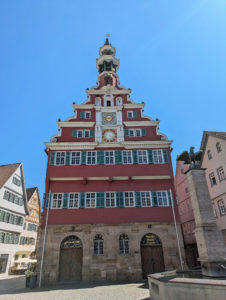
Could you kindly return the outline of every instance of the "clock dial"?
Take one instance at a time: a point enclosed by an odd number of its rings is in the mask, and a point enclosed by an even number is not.
[[[105,130],[103,133],[103,141],[108,142],[115,142],[116,140],[116,132],[113,130]]]
[[[114,112],[102,112],[102,124],[105,125],[116,125],[117,121],[116,120],[116,113]]]

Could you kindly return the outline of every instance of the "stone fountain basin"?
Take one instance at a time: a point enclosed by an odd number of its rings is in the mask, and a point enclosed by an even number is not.
[[[218,300],[222,300],[226,299],[226,280],[211,279],[193,278],[183,278],[180,276],[192,277],[194,274],[194,277],[199,277],[198,273],[188,272],[178,274],[175,269],[175,271],[164,272],[148,275],[148,279],[150,296],[151,300]]]

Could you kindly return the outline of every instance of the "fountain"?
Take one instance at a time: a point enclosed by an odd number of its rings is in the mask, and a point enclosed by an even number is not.
[[[195,233],[199,255],[199,260],[201,264],[201,272],[187,271],[189,272],[176,272],[176,271],[153,274],[148,276],[151,299],[158,300],[196,299],[202,300],[222,299],[226,299],[226,280],[221,280],[226,278],[226,249],[221,231],[217,227],[213,211],[205,175],[205,169],[200,168],[201,151],[194,153],[194,147],[190,147],[190,152],[184,151],[177,159],[185,162],[185,164],[189,164],[189,168],[186,172],[194,215],[196,226]]]

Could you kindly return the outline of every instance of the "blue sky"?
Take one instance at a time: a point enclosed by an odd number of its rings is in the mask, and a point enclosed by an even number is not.
[[[110,41],[116,48],[116,55],[120,60],[119,74],[121,85],[132,89],[131,98],[136,102],[146,102],[145,114],[160,119],[160,130],[173,140],[173,163],[175,168],[176,155],[193,145],[199,150],[203,130],[225,131],[226,87],[226,1],[180,0],[143,0],[139,1],[125,0],[104,1],[100,0],[93,1],[67,0],[0,0],[0,82],[1,130],[0,164],[23,162],[27,187],[39,186],[41,198],[44,191],[46,168],[46,158],[44,142],[57,132],[56,122],[59,116],[62,120],[73,114],[72,102],[81,103],[86,99],[85,89],[96,84],[97,72],[95,65],[99,47],[103,45],[106,33],[111,33]]]

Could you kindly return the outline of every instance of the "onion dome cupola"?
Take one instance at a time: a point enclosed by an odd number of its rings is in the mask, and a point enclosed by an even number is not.
[[[100,49],[99,52],[100,56],[97,60],[96,62],[96,66],[100,74],[104,72],[110,73],[108,72],[116,73],[119,66],[119,61],[116,57],[115,59],[115,48],[109,43],[109,39],[107,37],[105,43]]]

